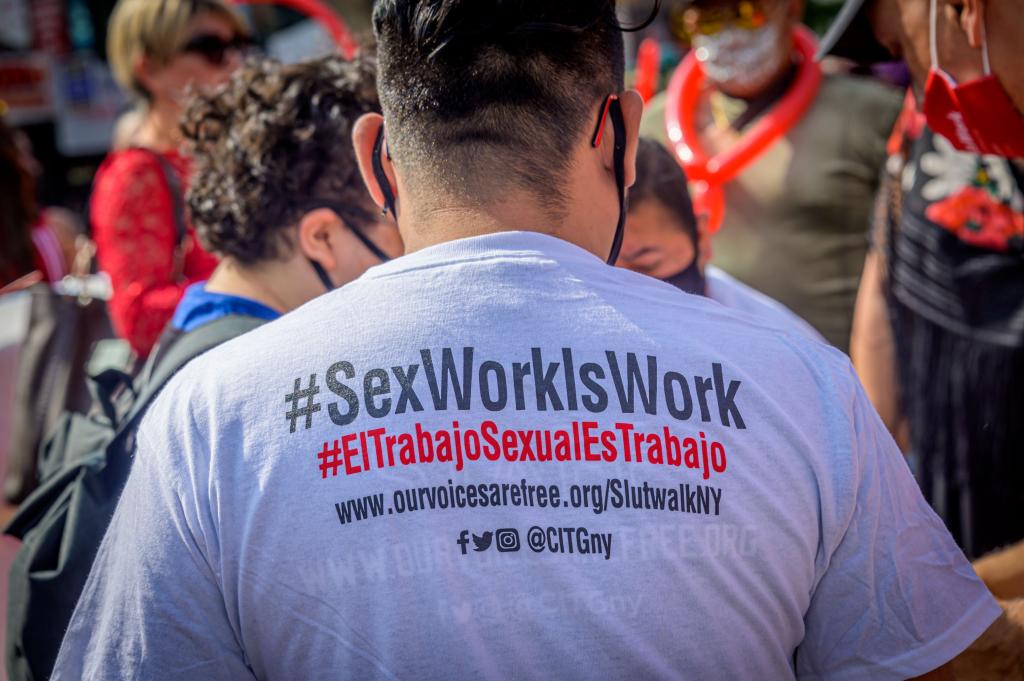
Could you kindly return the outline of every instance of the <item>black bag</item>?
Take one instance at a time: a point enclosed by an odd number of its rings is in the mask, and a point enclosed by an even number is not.
[[[46,468],[53,472],[25,502],[3,532],[23,540],[9,574],[6,653],[6,666],[10,681],[27,681],[49,679],[65,631],[130,471],[136,429],[148,407],[172,376],[191,359],[226,341],[261,325],[265,320],[239,315],[228,315],[166,342],[142,386],[129,385],[127,390],[110,389],[116,381],[99,390],[103,414],[65,413],[45,446]]]
[[[7,501],[18,504],[38,485],[37,456],[44,439],[54,428],[64,412],[86,412],[92,401],[86,378],[85,366],[94,346],[98,341],[114,337],[103,300],[58,294],[46,283],[29,288],[31,299],[29,328],[18,361],[7,465],[3,486],[3,494]]]
[[[17,370],[14,411],[11,421],[12,431],[9,436],[7,465],[3,483],[3,496],[10,503],[17,504],[24,500],[42,480],[43,476],[37,467],[40,448],[66,412],[86,413],[95,396],[90,390],[86,368],[97,363],[96,351],[109,352],[112,348],[99,346],[116,342],[104,300],[88,295],[71,295],[59,293],[46,284],[31,286],[32,296],[30,327],[22,349]],[[175,233],[174,277],[180,278],[184,265],[184,255],[189,245],[186,223],[184,194],[175,170],[161,154],[146,149],[158,163],[172,198]],[[95,247],[86,254],[85,263],[71,280],[81,280],[94,266]],[[130,360],[121,368],[130,370]],[[127,347],[123,353],[129,358]]]

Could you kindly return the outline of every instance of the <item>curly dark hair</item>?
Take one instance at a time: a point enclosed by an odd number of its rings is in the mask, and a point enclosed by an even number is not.
[[[376,90],[375,63],[370,56],[361,56],[352,62],[333,56],[287,66],[266,58],[250,61],[225,86],[212,95],[198,97],[187,110],[182,127],[194,157],[195,167],[188,196],[191,217],[204,248],[247,265],[288,255],[293,245],[286,232],[316,200],[328,203],[358,230],[373,218],[373,205],[359,174],[350,134],[356,118],[365,113],[380,111]]]

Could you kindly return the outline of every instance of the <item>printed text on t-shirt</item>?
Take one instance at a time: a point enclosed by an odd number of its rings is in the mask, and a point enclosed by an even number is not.
[[[432,405],[435,411],[472,410],[474,390],[483,409],[496,413],[512,407],[515,411],[604,413],[614,401],[624,415],[641,411],[654,417],[663,413],[680,422],[696,418],[707,424],[716,418],[724,427],[747,428],[736,400],[742,381],[727,379],[722,364],[712,362],[710,374],[686,374],[660,365],[657,356],[607,350],[601,362],[578,362],[571,348],[562,348],[555,362],[539,348],[532,348],[528,360],[508,362],[489,360],[480,361],[472,347],[463,347],[459,362],[453,349],[420,350],[419,362],[385,368],[364,369],[345,359],[331,364],[322,375],[327,388],[339,400],[323,403],[316,398],[322,393],[317,373],[311,373],[305,387],[303,377],[295,378],[293,387],[285,396],[289,431],[295,433],[300,422],[306,430],[312,428],[315,415],[325,413],[336,426],[348,426],[363,413],[375,419],[425,410],[425,404]]]

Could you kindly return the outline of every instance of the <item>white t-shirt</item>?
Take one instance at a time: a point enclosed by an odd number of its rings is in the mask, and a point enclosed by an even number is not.
[[[783,329],[803,334],[812,339],[821,342],[826,342],[823,336],[807,322],[789,309],[774,299],[741,282],[719,268],[709,264],[705,269],[706,296],[727,307],[739,310],[769,322]]]
[[[841,352],[613,266],[562,240],[532,233],[504,233],[441,244],[371,269],[360,279],[193,361],[167,388],[141,426],[134,468],[61,650],[55,679],[224,679],[463,678],[905,679],[941,666],[978,637],[1001,612],[917,489],[912,477]]]

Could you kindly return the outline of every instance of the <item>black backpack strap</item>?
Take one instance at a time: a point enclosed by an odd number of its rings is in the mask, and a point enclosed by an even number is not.
[[[148,153],[157,161],[166,184],[171,195],[173,219],[175,228],[175,243],[177,248],[182,248],[185,244],[187,236],[187,225],[185,201],[185,193],[177,173],[168,160],[161,153],[142,147],[131,147],[134,149]],[[87,222],[87,228],[90,238],[94,236],[90,218]],[[94,184],[90,189],[87,204],[91,203],[94,188]]]
[[[129,412],[118,426],[115,439],[121,438],[133,431],[151,403],[170,379],[191,360],[217,346],[264,324],[266,320],[246,315],[226,315],[180,336],[165,351],[146,382],[138,390],[138,396]]]
[[[180,180],[176,171],[167,159],[161,154],[153,150],[143,149],[151,154],[160,165],[164,178],[172,197],[172,207],[176,238],[175,243],[179,248],[184,245],[187,235],[187,224],[185,214],[185,201],[184,192]]]

